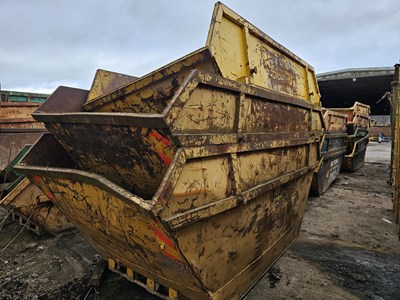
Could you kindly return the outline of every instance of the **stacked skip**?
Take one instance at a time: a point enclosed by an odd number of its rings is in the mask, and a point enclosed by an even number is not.
[[[0,114],[0,205],[7,209],[12,218],[17,220],[28,228],[39,234],[44,230],[54,234],[73,227],[59,211],[40,190],[37,186],[31,183],[25,176],[18,173],[13,168],[25,154],[36,140],[46,132],[45,125],[32,118],[31,114],[47,99],[48,95],[42,94],[2,91],[1,90]]]
[[[322,156],[318,167],[315,172],[313,178],[310,191],[312,195],[320,196],[325,193],[329,187],[336,178],[340,171],[343,162],[344,154],[346,153],[347,133],[347,115],[334,111],[323,109],[324,131],[321,141],[320,150]]]
[[[43,194],[41,190],[25,176],[17,172],[13,167],[18,163],[31,147],[30,143],[34,142],[47,131],[44,124],[33,119],[31,114],[47,99],[48,95],[27,93],[9,92],[2,92],[7,96],[3,98],[7,101],[8,105],[1,104],[0,112],[9,118],[2,118],[0,123],[8,124],[8,129],[13,129],[6,131],[0,124],[0,133],[11,144],[2,144],[2,147],[8,146],[10,149],[3,150],[0,157],[2,161],[7,161],[7,155],[10,156],[20,150],[9,163],[0,173],[1,186],[0,191],[0,205],[7,209],[10,213],[13,219],[18,220],[20,224],[25,226],[39,235],[44,231],[56,235],[66,230],[72,229],[74,227],[64,216],[47,196]],[[105,93],[134,79],[135,77],[102,70],[98,70],[91,90],[91,95],[95,96],[100,93]]]
[[[348,118],[347,129],[348,136],[347,141],[347,150],[341,170],[349,172],[355,172],[364,166],[366,150],[369,140],[370,114],[370,106],[356,101],[353,106],[349,108],[329,108],[329,110],[335,111],[341,113],[346,114]]]
[[[36,121],[32,118],[31,114],[47,99],[48,95],[42,94],[27,93],[6,91],[0,91],[0,147],[0,172],[8,166],[10,162],[21,150],[26,144],[32,144],[46,131],[44,124]],[[0,174],[1,184],[4,181],[3,174]]]
[[[243,296],[291,244],[298,235],[313,174],[320,161],[319,149],[323,123],[318,88],[313,68],[222,4],[216,3],[206,46],[149,74],[110,90],[109,83],[113,78],[101,72],[96,75],[91,91],[60,87],[34,114],[35,118],[45,123],[50,134],[43,136],[16,168],[29,176],[83,234],[87,240],[109,263],[109,268],[123,275],[161,297],[174,299],[182,296],[192,299],[233,299]],[[119,79],[130,80],[122,74]]]

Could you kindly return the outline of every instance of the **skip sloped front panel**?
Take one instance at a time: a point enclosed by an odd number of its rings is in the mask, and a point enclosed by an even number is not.
[[[100,69],[99,68],[96,72],[94,79],[86,101],[89,102],[93,100],[102,96],[102,95],[110,93],[110,92],[119,88],[137,79],[137,77]]]
[[[354,172],[358,170],[364,166],[366,152],[369,141],[369,135],[359,138],[349,136],[348,141],[347,148],[347,152],[345,156],[344,161],[342,165],[342,170],[349,172]]]
[[[325,130],[329,132],[346,132],[347,116],[347,114],[345,114],[335,111],[327,109],[323,109],[323,117],[325,126]]]
[[[4,199],[0,201],[0,205],[13,212],[21,216],[24,220],[32,223],[52,234],[56,234],[74,227],[66,218],[48,197],[44,195],[38,187],[26,178],[24,178]]]
[[[157,70],[119,88],[107,94],[100,96],[89,101],[84,104],[84,108],[89,111],[102,112],[118,112],[147,113],[160,114],[170,102],[174,94],[182,84],[184,80],[193,69],[198,69],[215,74],[219,74],[218,68],[208,48],[202,48],[165,66]]]
[[[311,186],[311,191],[310,189],[311,194],[316,196],[320,196],[326,192],[327,190],[337,177],[341,169],[344,157],[345,149],[344,147],[340,148],[328,155],[326,155],[322,158],[317,170],[314,174]]]
[[[110,189],[106,189],[88,174],[66,170],[60,173],[35,175],[32,180],[39,185],[43,192],[54,198],[57,205],[60,209],[76,226],[84,235],[91,245],[105,258],[112,258],[126,266],[167,286],[171,286],[190,295],[195,295],[203,292],[199,283],[193,275],[185,260],[182,256],[174,241],[164,227],[149,211],[121,196],[117,190],[110,193]]]
[[[101,174],[110,180],[120,185],[145,199],[151,199],[161,182],[169,166],[176,151],[168,131],[161,129],[143,128],[132,126],[118,126],[103,124],[88,124],[70,123],[56,124],[47,124],[49,132],[52,132],[82,170]]]
[[[244,82],[300,98],[315,104],[319,104],[320,98],[319,91],[314,71],[312,67],[281,45],[221,3],[217,3],[215,6],[207,41],[207,45],[210,49],[218,64],[223,76],[227,78]]]

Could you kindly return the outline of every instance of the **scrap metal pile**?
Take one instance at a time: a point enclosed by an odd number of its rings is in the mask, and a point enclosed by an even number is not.
[[[48,130],[12,170],[24,175],[42,191],[39,197],[46,197],[84,236],[89,244],[108,261],[110,268],[162,298],[231,299],[242,297],[284,252],[298,236],[312,179],[316,194],[322,194],[337,176],[346,146],[346,115],[327,110],[322,116],[318,86],[313,68],[308,64],[221,3],[217,3],[214,10],[206,46],[140,78],[98,69],[90,91],[61,86],[32,114],[36,121],[43,122]],[[365,148],[356,118],[347,118],[356,124],[346,147],[356,148],[345,157],[353,157]]]

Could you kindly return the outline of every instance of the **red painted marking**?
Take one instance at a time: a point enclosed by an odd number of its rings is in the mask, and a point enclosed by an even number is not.
[[[171,259],[178,260],[178,258],[172,254],[167,250],[166,250],[164,247],[163,252],[167,257]]]
[[[154,225],[150,224],[150,226],[152,229],[157,238],[159,239],[167,245],[172,248],[176,250],[176,249],[172,241],[156,228]]]
[[[163,161],[164,164],[169,166],[172,162],[172,160],[163,153],[161,152],[157,152],[160,157]]]
[[[50,200],[53,202],[54,202],[54,198],[52,194],[49,192],[47,192],[46,195],[49,199]]]
[[[35,175],[32,177],[35,182],[37,183],[41,183],[41,176],[37,175]]]
[[[170,141],[166,138],[164,137],[160,134],[157,132],[153,131],[149,134],[154,137],[158,140],[162,142],[163,144],[167,146],[171,146],[171,145]]]

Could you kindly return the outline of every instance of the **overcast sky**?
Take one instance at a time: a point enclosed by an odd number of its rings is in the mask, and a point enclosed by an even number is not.
[[[89,89],[96,69],[100,68],[132,75],[141,76],[205,45],[209,25],[215,1],[203,0],[148,0],[144,1],[126,0],[98,1],[90,0],[0,0],[0,81],[2,89],[38,92],[52,92],[59,84]],[[254,1],[225,0],[225,4],[270,36],[312,65],[318,73],[348,68],[387,67],[399,62],[400,56],[400,0],[367,1],[363,0],[264,0]]]

